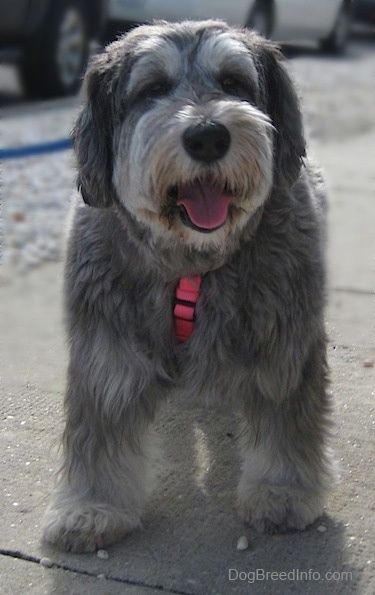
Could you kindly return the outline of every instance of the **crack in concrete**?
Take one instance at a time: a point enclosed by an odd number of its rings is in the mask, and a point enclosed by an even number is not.
[[[344,293],[367,296],[375,297],[375,290],[358,289],[354,288],[340,287],[331,287],[329,291]]]
[[[199,595],[199,593],[177,589],[170,587],[166,587],[163,585],[149,583],[139,580],[131,579],[127,579],[103,573],[103,577],[107,580],[128,585],[130,586],[141,587],[145,589],[152,589],[157,590],[163,593],[175,595]],[[0,547],[0,555],[1,555],[37,564],[41,564],[42,558],[25,553],[18,550],[4,549]],[[51,568],[57,568],[85,576],[98,579],[98,575],[93,572],[73,567],[69,565],[51,560],[52,563]]]

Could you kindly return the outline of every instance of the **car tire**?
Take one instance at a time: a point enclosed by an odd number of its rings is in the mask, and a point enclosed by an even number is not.
[[[25,48],[24,55],[20,65],[21,78],[26,94],[31,97],[48,98],[70,95],[78,91],[87,62],[89,54],[89,30],[84,3],[77,0],[52,0],[50,4],[47,14],[42,25]]]
[[[345,51],[350,34],[351,23],[352,19],[352,13],[350,5],[348,2],[343,2],[340,7],[334,26],[328,37],[321,41],[321,47],[322,51],[334,54],[339,54]]]
[[[250,15],[246,25],[247,28],[250,28],[255,30],[264,37],[269,38],[271,37],[273,28],[273,6],[272,2],[263,1],[257,0],[254,5],[250,13]]]

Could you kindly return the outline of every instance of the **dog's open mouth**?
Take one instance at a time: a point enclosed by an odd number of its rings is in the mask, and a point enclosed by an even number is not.
[[[182,222],[186,225],[200,232],[209,233],[218,229],[224,225],[228,218],[230,206],[233,196],[225,187],[209,180],[199,179],[193,181],[174,186],[170,190],[169,195],[173,197],[179,209],[179,214]]]

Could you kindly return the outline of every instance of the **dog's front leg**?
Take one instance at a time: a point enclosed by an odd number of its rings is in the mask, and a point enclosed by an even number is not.
[[[328,444],[330,421],[330,404],[326,389],[324,356],[317,350],[305,365],[299,386],[283,399],[272,399],[262,396],[260,392],[252,397],[247,404],[243,418],[242,445],[242,474],[238,489],[238,501],[241,517],[261,532],[270,533],[302,530],[312,523],[322,514],[327,494],[335,474],[331,451]]]
[[[121,394],[121,390],[126,383],[126,379],[118,383],[116,399],[109,401],[109,393],[114,391],[114,359],[111,360],[111,376],[93,382],[83,370],[70,373],[66,402],[66,424],[63,443],[63,457],[56,487],[50,504],[45,514],[43,523],[45,540],[66,551],[79,552],[93,551],[120,539],[127,533],[139,525],[143,509],[154,482],[155,470],[156,440],[151,428],[151,421],[146,414],[147,406],[144,393],[132,396],[134,401],[121,406],[121,399],[126,403],[126,396]],[[90,375],[94,377],[100,370],[91,367]],[[151,397],[157,400],[157,389]],[[107,394],[103,390],[107,381]]]

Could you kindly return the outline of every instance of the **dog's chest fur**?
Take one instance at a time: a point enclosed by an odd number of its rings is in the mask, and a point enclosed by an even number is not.
[[[230,393],[234,383],[241,382],[241,370],[245,369],[249,379],[249,370],[277,366],[286,382],[292,372],[280,356],[280,342],[284,342],[285,362],[290,361],[290,345],[293,345],[293,357],[303,359],[304,334],[308,328],[312,335],[321,324],[322,287],[324,274],[320,262],[321,241],[317,241],[320,231],[317,223],[318,208],[306,191],[306,179],[299,182],[307,198],[302,199],[296,185],[293,209],[289,207],[285,198],[277,196],[271,197],[253,239],[243,242],[221,267],[203,274],[201,294],[196,307],[196,323],[191,337],[183,345],[177,342],[174,331],[173,304],[178,277],[163,275],[163,269],[145,261],[143,251],[129,239],[127,232],[110,212],[83,208],[76,218],[74,234],[80,234],[81,253],[73,253],[67,268],[68,311],[80,309],[82,325],[90,325],[99,312],[103,326],[107,325],[113,341],[124,342],[124,359],[128,345],[147,356],[164,377],[202,390]],[[273,368],[273,378],[278,377]]]

